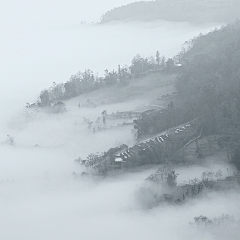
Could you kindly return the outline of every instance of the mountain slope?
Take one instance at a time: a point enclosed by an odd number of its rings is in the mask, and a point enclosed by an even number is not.
[[[234,20],[239,16],[238,12],[240,8],[240,3],[236,0],[222,0],[210,1],[205,0],[199,1],[195,0],[170,0],[166,1],[162,0],[156,1],[143,1],[131,3],[130,4],[115,8],[107,12],[102,16],[101,23],[104,23],[112,21],[139,20],[145,21],[156,20],[178,21],[199,22],[226,22]]]

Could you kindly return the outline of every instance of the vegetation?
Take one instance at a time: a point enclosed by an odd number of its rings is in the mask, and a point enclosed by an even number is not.
[[[194,222],[190,222],[190,225],[194,227],[201,228],[208,228],[219,227],[234,226],[239,228],[240,220],[236,220],[234,217],[234,216],[227,214],[223,214],[219,217],[216,217],[212,219],[207,218],[207,217],[202,215],[195,217],[194,218]]]
[[[176,174],[173,168],[171,163],[169,163],[165,165],[160,167],[159,168],[156,173],[150,175],[146,180],[149,181],[157,183],[159,183],[163,186],[161,187],[167,187],[172,188],[177,186],[177,181],[176,183],[177,175],[179,174]]]
[[[149,177],[145,179],[145,183],[142,187],[138,193],[138,197],[141,203],[144,207],[151,208],[156,206],[160,204],[182,204],[192,199],[196,198],[201,197],[206,194],[213,191],[227,191],[237,189],[239,189],[239,185],[240,181],[239,177],[232,176],[232,177],[227,176],[223,176],[221,168],[215,172],[207,170],[202,173],[202,178],[200,179],[196,178],[177,185],[176,181],[178,174],[173,169],[171,162],[167,162],[164,166],[159,167],[159,168],[156,172],[152,173]],[[213,221],[203,216],[195,217],[195,223],[190,223],[194,226],[214,226],[218,223],[221,224],[224,219],[224,216]]]
[[[135,20],[148,21],[161,19],[162,20],[173,21],[204,22],[226,22],[234,20],[238,17],[238,11],[240,4],[238,0],[213,1],[201,0],[202,1],[184,0],[179,1],[177,0],[157,0],[155,1],[138,1],[130,4],[115,8],[107,12],[102,16],[101,23],[104,23],[112,21]]]
[[[163,110],[157,112],[143,113],[140,119],[136,121],[135,127],[139,137],[153,133],[158,133],[171,127],[198,117],[203,117],[204,121],[204,134],[225,133],[234,132],[236,141],[236,131],[240,126],[240,77],[240,22],[235,22],[234,24],[228,25],[212,32],[206,35],[201,35],[187,42],[185,47],[174,59],[176,62],[181,64],[180,73],[175,85],[179,96],[178,100],[181,104],[170,106]]]
[[[174,127],[184,123],[192,119],[191,112],[184,111],[185,109],[174,107],[174,105],[172,101],[171,101],[167,108],[159,110],[147,111],[142,113],[138,120],[134,120],[134,129],[136,136],[138,140],[149,135],[151,135],[156,134]]]
[[[167,73],[171,73],[175,71],[175,68],[173,59],[168,59],[166,62],[166,58],[157,51],[156,56],[154,57],[143,58],[139,53],[134,57],[130,66],[125,66],[121,67],[119,64],[117,72],[114,70],[110,71],[107,69],[104,70],[104,76],[101,77],[93,75],[95,74],[89,68],[83,72],[79,72],[75,75],[71,76],[70,80],[64,83],[57,84],[54,81],[53,84],[49,89],[45,89],[40,93],[39,98],[37,102],[32,104],[27,103],[27,107],[43,107],[50,106],[55,103],[59,101],[66,100],[97,89],[117,84],[119,85],[119,87],[127,85],[131,79],[143,76],[147,74],[151,71],[164,71]]]
[[[8,133],[7,138],[4,142],[4,144],[9,144],[7,145],[15,146],[15,142],[14,137],[9,134]]]
[[[206,35],[200,35],[186,43],[185,47],[174,59],[172,64],[175,65],[174,61],[181,65],[176,83],[176,88],[178,92],[178,103],[176,107],[172,100],[166,109],[145,111],[135,122],[134,130],[138,140],[146,137],[153,136],[180,124],[190,121],[194,131],[185,128],[187,125],[172,134],[161,135],[159,139],[152,138],[150,141],[136,145],[130,149],[131,154],[122,155],[122,160],[132,165],[140,165],[148,163],[159,163],[170,159],[174,161],[174,154],[186,144],[193,139],[197,139],[202,134],[206,136],[214,134],[223,135],[218,140],[218,144],[220,148],[226,148],[232,162],[240,169],[240,105],[239,107],[240,99],[240,54],[240,22],[235,22],[219,29],[213,31]],[[153,69],[161,70],[160,59],[159,53],[157,51],[155,60],[149,61],[138,55],[134,58],[130,69],[134,74],[149,69]],[[208,180],[214,177],[214,173],[208,172],[202,177]],[[164,150],[160,147],[159,141],[165,142]],[[115,165],[114,156],[108,159],[112,159],[110,165]],[[221,178],[220,170],[216,175]],[[201,153],[199,148],[198,154],[200,158]],[[167,63],[164,70],[168,70]],[[106,160],[106,155],[102,158]],[[108,161],[102,160],[103,163]]]
[[[219,134],[223,135],[221,146],[226,148],[232,156],[232,159],[240,169],[239,159],[240,155],[240,84],[240,22],[236,22],[204,35],[200,35],[186,43],[186,47],[182,51],[177,57],[182,66],[182,73],[180,74],[176,83],[176,88],[181,98],[183,109],[187,110],[192,113],[193,117],[201,116],[204,120],[204,129],[203,133],[206,135],[213,134]]]
[[[219,144],[220,148],[226,148],[232,160],[240,170],[240,71],[240,22],[236,22],[215,30],[205,35],[201,34],[187,42],[179,54],[172,59],[167,60],[157,51],[155,57],[144,58],[137,54],[133,59],[130,67],[118,67],[117,71],[110,71],[106,69],[103,77],[94,76],[93,72],[89,69],[72,76],[68,82],[57,84],[54,82],[52,87],[41,92],[37,105],[42,107],[50,105],[60,100],[72,98],[84,93],[100,88],[116,84],[120,86],[126,85],[133,78],[148,74],[153,71],[163,71],[166,73],[178,73],[178,77],[176,83],[176,87],[178,94],[177,104],[171,102],[168,107],[159,111],[154,110],[142,113],[139,119],[135,121],[135,133],[138,139],[151,135],[157,134],[180,124],[196,119],[200,119],[202,124],[198,124],[197,132],[201,132],[206,135],[215,134],[219,134],[223,136]],[[152,161],[147,161],[148,157],[143,154],[139,154],[143,156],[145,162],[150,162],[154,161],[155,157],[151,157]],[[138,161],[142,161],[140,157],[133,157]],[[150,155],[154,152],[151,146]]]
[[[203,136],[215,134],[222,135],[218,142],[220,148],[226,147],[228,154],[240,171],[240,21],[234,23],[215,30],[205,35],[201,34],[187,42],[181,52],[174,58],[175,62],[181,64],[180,72],[175,85],[178,93],[177,106],[172,105],[167,108],[160,111],[152,111],[148,113],[143,113],[139,119],[135,121],[135,129],[138,139],[150,134],[155,134],[187,121],[200,117],[202,121]]]
[[[84,165],[87,172],[93,175],[98,175],[103,176],[108,175],[112,173],[117,169],[121,169],[128,170],[138,166],[149,164],[166,164],[170,160],[175,163],[179,163],[179,158],[176,154],[176,152],[191,140],[196,138],[198,127],[201,121],[195,120],[183,127],[184,130],[179,131],[173,130],[173,129],[166,134],[158,136],[153,137],[144,142],[138,143],[131,147],[124,144],[118,147],[114,148],[110,148],[107,152],[94,154],[89,155],[85,161],[80,158],[76,161]],[[164,171],[161,170],[162,174],[164,173],[166,176],[167,184],[170,186],[176,186],[176,176],[171,168],[167,167],[166,169],[164,166]]]

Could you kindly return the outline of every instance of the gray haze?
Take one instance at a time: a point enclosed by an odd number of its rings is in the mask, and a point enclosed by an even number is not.
[[[85,179],[73,179],[71,175],[73,171],[80,175],[82,169],[72,161],[80,156],[84,158],[91,152],[104,151],[121,143],[133,144],[133,137],[129,128],[113,130],[94,134],[88,131],[82,120],[83,116],[93,120],[104,110],[101,106],[94,109],[83,109],[79,111],[76,107],[79,99],[73,99],[67,103],[68,112],[62,115],[52,115],[30,112],[31,117],[25,113],[24,107],[26,102],[35,101],[41,90],[50,86],[55,82],[60,83],[68,80],[71,75],[89,68],[102,75],[104,69],[117,69],[117,65],[130,64],[132,57],[138,53],[146,57],[154,55],[156,50],[167,57],[171,57],[181,49],[181,44],[201,32],[205,33],[215,27],[214,23],[207,26],[196,26],[186,23],[172,23],[166,22],[142,23],[138,22],[126,24],[120,23],[98,26],[91,23],[99,20],[101,14],[113,7],[128,3],[131,1],[104,0],[100,2],[95,0],[87,1],[48,1],[1,1],[0,14],[1,18],[0,59],[0,106],[2,110],[0,125],[0,142],[4,142],[8,133],[15,137],[16,147],[0,144],[0,239],[31,240],[102,239],[106,240],[119,239],[213,239],[213,236],[222,236],[211,232],[200,232],[189,227],[188,223],[196,216],[203,214],[213,217],[226,213],[240,217],[238,205],[240,198],[238,194],[216,196],[212,195],[200,202],[196,201],[184,207],[161,207],[147,211],[141,209],[135,197],[135,193],[144,180],[154,169],[147,169],[140,173],[129,174],[99,183]],[[104,106],[109,112],[134,108],[140,103],[132,102]],[[180,181],[184,181],[191,177],[193,172],[200,176],[203,167],[193,167],[189,169],[178,169],[182,174]],[[219,165],[214,163],[206,168],[218,169]],[[227,204],[230,196],[234,200],[231,204]],[[82,26],[79,22],[87,20],[87,24]],[[39,144],[40,148],[33,148],[34,144]],[[219,167],[226,169],[227,166],[223,165]],[[81,101],[87,100],[82,97]]]

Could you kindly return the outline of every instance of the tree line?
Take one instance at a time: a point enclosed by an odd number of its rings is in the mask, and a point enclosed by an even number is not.
[[[104,70],[104,76],[99,76],[94,74],[92,70],[87,69],[83,72],[79,72],[76,74],[71,76],[68,82],[58,84],[54,81],[53,84],[50,88],[42,90],[37,101],[36,105],[40,107],[45,107],[50,105],[58,101],[66,100],[97,89],[117,84],[120,86],[126,86],[132,78],[139,77],[146,74],[150,71],[165,71],[169,73],[174,70],[174,60],[170,58],[166,60],[166,58],[157,51],[155,56],[145,58],[138,54],[133,58],[130,66],[126,65],[122,67],[119,65],[117,70],[110,71],[107,69]]]
[[[240,4],[238,0],[218,1],[210,1],[176,0],[157,0],[155,1],[139,1],[135,2],[125,5],[120,6],[108,11],[102,15],[101,19],[101,23],[106,23],[112,21],[135,20],[147,21],[160,20],[172,21],[205,22],[226,22],[234,20],[239,16],[238,11]]]

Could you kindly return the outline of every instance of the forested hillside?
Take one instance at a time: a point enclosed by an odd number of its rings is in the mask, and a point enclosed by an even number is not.
[[[218,145],[226,148],[232,156],[232,159],[240,170],[240,64],[240,21],[234,21],[236,22],[215,30],[205,35],[201,34],[185,43],[185,46],[179,54],[172,59],[165,60],[165,57],[156,52],[156,56],[148,58],[142,58],[139,54],[134,57],[130,67],[119,67],[117,71],[108,71],[106,68],[104,77],[94,76],[92,70],[87,70],[83,73],[73,75],[69,81],[61,84],[54,83],[52,87],[41,92],[39,101],[33,105],[41,107],[46,107],[60,100],[66,100],[100,88],[105,88],[114,85],[121,87],[128,85],[134,79],[145,77],[150,73],[158,72],[166,76],[170,74],[178,75],[177,80],[175,84],[178,94],[173,101],[167,108],[157,112],[149,113],[136,120],[134,128],[138,138],[142,138],[149,135],[159,133],[169,128],[200,117],[203,120],[202,125],[202,133],[205,135],[217,134],[223,136]]]
[[[240,2],[237,0],[217,0],[213,1],[207,0],[167,0],[169,1],[161,0],[154,1],[140,1],[136,2],[113,9],[107,12],[102,16],[101,23],[104,23],[112,21],[133,20],[140,20],[144,21],[157,20],[177,21],[200,22],[226,22],[231,21],[238,17],[238,13],[240,8]]]
[[[218,142],[219,146],[226,149],[233,161],[240,170],[240,22],[236,22],[215,30],[205,35],[200,35],[185,43],[185,46],[179,54],[174,57],[175,63],[181,66],[179,72],[175,86],[177,90],[178,94],[173,101],[172,107],[170,104],[166,109],[151,113],[147,115],[142,114],[141,118],[135,120],[135,129],[139,138],[155,133],[155,134],[171,127],[176,126],[190,120],[201,118],[202,124],[202,132],[203,136],[216,135],[220,135],[221,137]]]
[[[211,32],[205,36],[201,35],[189,41],[186,48],[182,50],[178,57],[182,64],[182,72],[176,83],[176,87],[183,103],[182,107],[192,113],[193,118],[201,116],[205,120],[204,127],[204,134],[219,134],[223,135],[220,145],[227,148],[232,154],[232,159],[240,166],[240,89],[240,22],[235,22],[234,24],[230,24],[218,30]]]

